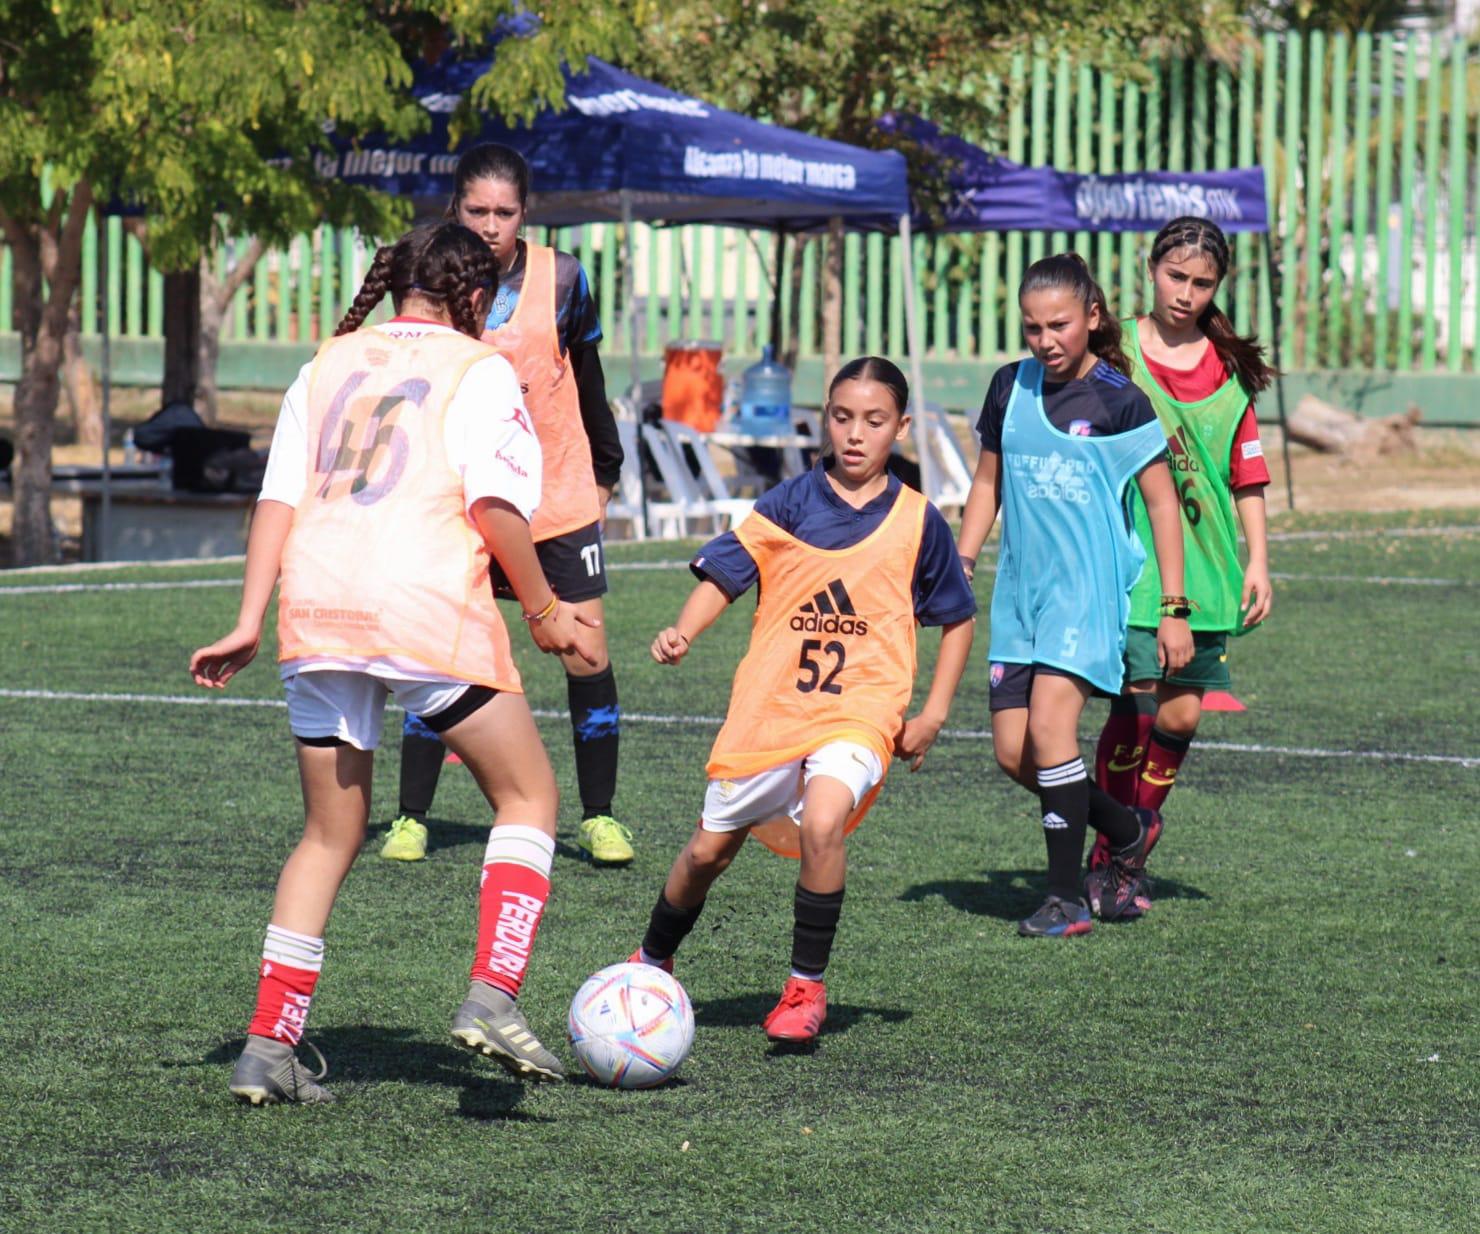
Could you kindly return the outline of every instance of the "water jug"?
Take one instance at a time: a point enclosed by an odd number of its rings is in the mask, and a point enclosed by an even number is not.
[[[742,379],[737,427],[743,432],[758,436],[791,432],[791,374],[785,366],[775,360],[773,347],[769,344],[764,347],[761,361],[745,370]]]

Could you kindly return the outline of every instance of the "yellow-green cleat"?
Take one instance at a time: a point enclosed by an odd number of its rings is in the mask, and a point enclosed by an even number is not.
[[[426,854],[428,831],[425,825],[408,816],[400,816],[391,823],[389,832],[380,852],[383,859],[408,862],[422,860]]]
[[[625,865],[633,860],[634,852],[631,844],[632,832],[609,815],[600,815],[581,821],[578,832],[578,843],[590,856],[594,863],[606,865]]]

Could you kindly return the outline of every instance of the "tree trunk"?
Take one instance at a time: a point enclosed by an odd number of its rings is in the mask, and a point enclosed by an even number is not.
[[[81,241],[84,223],[92,202],[91,187],[82,180],[70,192],[56,191],[49,207],[37,221],[22,221],[0,207],[0,227],[12,251],[14,303],[21,340],[22,373],[15,389],[16,458],[13,464],[13,498],[12,563],[16,565],[46,564],[55,559],[56,545],[50,510],[50,495],[55,421],[68,316],[81,276]]]
[[[793,239],[793,256],[790,279],[784,290],[790,306],[790,328],[782,340],[782,353],[777,357],[795,374],[800,355],[801,325],[800,321],[801,293],[804,281],[804,258],[807,245],[814,241],[811,237],[798,236]]]
[[[844,228],[842,218],[831,218],[828,223],[823,276],[822,329],[824,358],[823,395],[841,365],[843,301]]]
[[[22,287],[21,262],[16,262],[16,290],[22,325],[22,373],[14,393],[14,407],[16,456],[13,466],[14,511],[12,537],[12,565],[48,564],[56,559],[56,543],[50,508],[55,418],[60,389],[59,370],[63,353],[63,334],[46,329],[40,311],[40,286]]]
[[[199,312],[199,330],[197,342],[197,362],[198,382],[195,400],[195,406],[203,421],[210,426],[216,423],[219,411],[218,365],[219,361],[220,335],[226,308],[219,294],[219,289],[203,258],[200,278],[202,290]]]
[[[198,412],[207,424],[215,424],[219,411],[218,368],[221,332],[226,314],[234,298],[265,252],[265,244],[255,236],[238,258],[229,266],[224,279],[217,280],[211,261],[204,256],[199,264],[200,304],[200,325],[198,343],[198,384],[195,403]]]
[[[80,306],[74,298],[64,337],[62,371],[65,390],[78,444],[96,448],[102,447],[104,430],[100,393],[91,369],[82,352],[80,338]]]
[[[162,405],[180,402],[195,405],[200,375],[201,291],[200,267],[195,267],[185,271],[164,274],[164,367],[161,394]]]

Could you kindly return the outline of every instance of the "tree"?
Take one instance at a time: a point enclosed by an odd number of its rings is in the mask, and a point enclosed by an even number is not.
[[[854,145],[898,148],[906,155],[918,200],[927,203],[940,195],[929,190],[938,174],[911,143],[880,131],[874,120],[887,111],[926,115],[946,129],[979,141],[1000,141],[1002,88],[1013,54],[1038,47],[1072,51],[1082,61],[1137,76],[1147,50],[1176,44],[1193,49],[1230,49],[1241,38],[1241,14],[1230,0],[1191,5],[1176,0],[1062,0],[1047,5],[1024,0],[918,0],[904,8],[892,0],[675,0],[650,19],[633,12],[641,37],[632,66],[674,88],[743,112]],[[836,359],[841,333],[841,227],[833,227],[824,264],[825,352]]]
[[[21,563],[51,560],[55,551],[49,512],[51,456],[67,319],[80,278],[81,239],[90,207],[118,203],[145,218],[152,261],[165,272],[188,272],[223,234],[253,235],[265,244],[278,243],[325,220],[382,236],[406,222],[407,206],[382,194],[318,179],[310,155],[326,146],[325,121],[343,135],[378,133],[401,140],[425,125],[425,115],[410,98],[408,52],[484,35],[519,7],[515,0],[143,0],[124,6],[100,0],[0,0],[0,229],[12,251],[23,369],[14,396],[17,436],[14,481],[13,561]],[[525,23],[517,57],[501,58],[500,71],[475,87],[473,102],[519,116],[563,94],[560,62],[567,57],[620,48],[629,19],[556,0],[533,27]]]

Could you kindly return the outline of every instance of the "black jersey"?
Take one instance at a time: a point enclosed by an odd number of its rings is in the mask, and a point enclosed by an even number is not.
[[[1087,377],[1056,384],[1045,379],[1042,389],[1043,408],[1051,424],[1062,433],[1079,436],[1107,436],[1127,432],[1156,420],[1156,414],[1147,396],[1124,374],[1101,360]],[[993,375],[976,427],[983,449],[1000,454],[1002,428],[1020,363],[1014,362],[1000,367]]]

